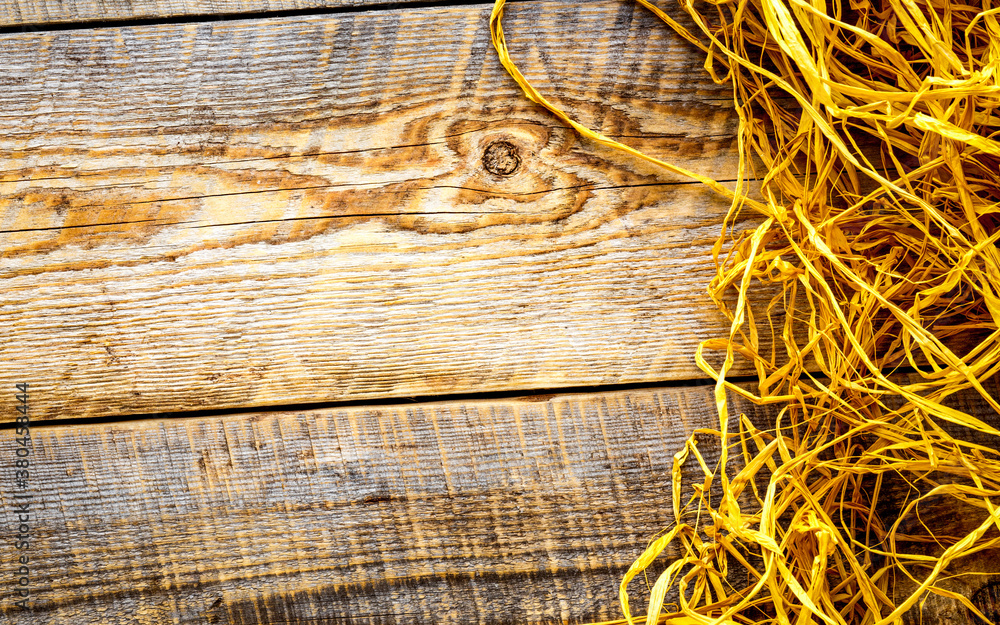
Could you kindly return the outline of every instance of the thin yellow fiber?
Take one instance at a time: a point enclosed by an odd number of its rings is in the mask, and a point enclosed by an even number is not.
[[[695,27],[689,30],[646,0],[637,0],[705,54],[705,68],[717,82],[731,85],[739,119],[740,165],[736,190],[632,149],[581,126],[545,99],[518,71],[508,52],[501,24],[504,0],[497,0],[489,24],[500,60],[531,100],[547,108],[583,135],[702,182],[733,200],[715,251],[718,269],[708,293],[732,323],[729,336],[704,342],[695,356],[700,367],[715,379],[719,429],[696,431],[675,459],[671,488],[675,524],[651,543],[622,580],[619,597],[628,623],[642,622],[629,612],[629,583],[668,554],[669,561],[650,587],[648,619],[690,625],[738,624],[831,625],[897,623],[931,592],[952,599],[986,621],[968,598],[946,588],[953,562],[1000,545],[1000,460],[998,430],[961,410],[953,395],[969,390],[999,414],[1000,406],[982,384],[1000,371],[1000,11],[987,0],[712,0],[681,3]],[[746,416],[729,414],[730,392],[777,407],[777,421],[760,430]],[[747,362],[759,378],[754,392],[726,381],[738,358]],[[712,439],[720,450],[718,461],[707,462],[699,447]],[[734,228],[751,211],[761,225],[748,232]],[[757,333],[769,323],[773,329],[773,350]],[[747,198],[752,182],[764,201]],[[778,289],[765,307],[751,305]]]

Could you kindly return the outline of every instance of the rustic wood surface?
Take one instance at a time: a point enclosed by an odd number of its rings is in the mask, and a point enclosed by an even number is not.
[[[486,28],[487,6],[395,9],[361,0],[0,1],[0,195],[0,389],[30,381],[34,419],[112,418],[112,422],[55,424],[34,429],[31,617],[0,601],[0,623],[582,623],[618,617],[617,581],[648,539],[669,523],[667,483],[672,456],[693,428],[715,424],[710,386],[650,388],[629,391],[118,421],[139,414],[601,385],[700,379],[691,357],[696,343],[726,330],[703,296],[713,268],[709,253],[727,204],[701,188],[582,141],[526,101],[496,62]],[[510,7],[504,27],[526,74],[584,124],[722,181],[735,176],[735,120],[726,90],[705,79],[699,56],[631,2],[527,2]],[[40,32],[58,23],[364,6],[380,11]],[[948,581],[992,616],[1000,614],[996,553],[959,566],[990,573]],[[908,622],[973,623],[955,602],[933,597]],[[14,430],[0,428],[0,458],[14,458]],[[4,540],[0,560],[9,582],[17,552]],[[0,481],[3,510],[14,510],[13,481]],[[0,423],[16,417],[11,396],[2,397]],[[980,401],[965,399],[970,412],[996,420]],[[770,414],[738,401],[765,421]]]
[[[0,384],[34,383],[38,418],[106,416],[343,400],[663,381],[698,377],[692,354],[698,341],[724,333],[727,326],[703,293],[715,269],[709,254],[728,203],[700,186],[673,178],[636,159],[585,143],[526,101],[494,58],[482,6],[320,17],[3,35],[0,39],[6,69],[0,79],[0,311],[8,334],[0,347]],[[733,176],[735,120],[723,89],[705,79],[698,57],[644,11],[628,4],[548,2],[512,6],[506,24],[526,71],[586,124],[721,180]],[[602,33],[585,48],[576,45],[578,32]]]
[[[626,568],[655,533],[670,523],[668,481],[672,458],[691,429],[716,423],[707,386],[586,395],[539,397],[489,402],[439,403],[35,428],[32,484],[36,497],[33,546],[34,608],[27,623],[384,623],[579,623],[619,617],[616,587]],[[14,457],[13,433],[0,437],[0,457]],[[14,559],[11,541],[0,542],[0,563]],[[5,511],[13,506],[6,481],[0,484]],[[5,600],[0,605],[7,622],[17,614]]]
[[[31,487],[35,497],[31,554],[35,608],[25,623],[395,623],[583,623],[618,618],[617,583],[649,539],[671,522],[668,486],[673,457],[693,429],[717,425],[710,385],[607,393],[527,397],[509,400],[429,403],[82,425],[64,424],[34,428]],[[953,624],[970,623],[953,601],[932,597],[924,606],[924,615],[949,615]],[[988,599],[995,577],[957,579],[955,586]],[[962,408],[995,423],[1000,417],[967,393]],[[733,406],[763,424],[773,419],[773,412],[736,400]],[[0,437],[0,457],[14,457],[13,433]],[[14,561],[12,541],[0,542],[0,562]],[[636,606],[642,609],[646,592],[640,580],[632,588]],[[9,481],[0,488],[5,510],[14,509]],[[16,616],[7,600],[0,603],[0,619]],[[712,463],[710,441],[702,440],[702,452]],[[13,396],[4,398],[5,409],[13,409]],[[982,554],[988,565],[996,554]]]
[[[55,25],[128,20],[144,20],[186,17],[190,19],[194,16],[207,20],[244,14],[347,8],[354,9],[369,7],[376,8],[391,5],[408,4],[416,0],[282,0],[172,0],[0,0],[0,26],[22,26],[32,30],[50,28]]]

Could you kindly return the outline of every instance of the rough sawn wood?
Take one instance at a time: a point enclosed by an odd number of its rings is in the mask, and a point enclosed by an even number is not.
[[[129,20],[141,20],[175,18],[199,18],[210,20],[247,14],[346,8],[379,7],[388,4],[407,4],[407,0],[388,2],[377,0],[212,0],[208,1],[190,0],[0,0],[0,26],[25,25],[29,28],[44,29],[53,25]]]
[[[672,459],[691,430],[714,423],[710,386],[491,401],[438,403],[35,428],[32,483],[36,498],[31,554],[35,589],[30,624],[285,623],[523,623],[600,621],[619,616],[616,584],[652,535],[670,522],[667,486]],[[13,436],[0,437],[0,455],[13,458]],[[16,556],[11,540],[0,543],[0,562]],[[13,506],[4,483],[4,509]],[[10,601],[0,606],[13,619]]]
[[[456,7],[320,17],[3,35],[5,69],[0,82],[0,312],[8,335],[0,346],[0,384],[33,383],[38,419],[121,415],[341,400],[632,383],[698,377],[692,354],[699,340],[722,335],[728,326],[703,294],[715,268],[709,254],[728,203],[697,185],[675,179],[636,159],[585,143],[526,100],[496,60],[488,39],[486,7]],[[642,9],[616,3],[545,2],[511,7],[506,25],[527,73],[589,126],[723,180],[735,172],[734,119],[723,89],[705,79],[700,59]],[[602,32],[585,50],[576,46],[577,32]],[[518,154],[492,160],[485,153],[505,144]]]

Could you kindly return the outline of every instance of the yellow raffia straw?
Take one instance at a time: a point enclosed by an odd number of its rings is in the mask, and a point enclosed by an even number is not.
[[[985,383],[1000,372],[1000,10],[983,1],[957,4],[944,0],[853,0],[847,5],[816,0],[682,0],[681,6],[697,27],[697,36],[647,0],[637,0],[707,56],[706,68],[717,82],[731,84],[740,122],[740,163],[736,191],[579,126],[531,86],[509,57],[501,24],[504,0],[497,0],[489,22],[500,61],[532,101],[546,107],[585,137],[704,183],[733,201],[714,251],[718,269],[708,294],[732,324],[728,338],[704,341],[694,357],[702,370],[715,379],[719,430],[698,430],[676,457],[670,480],[675,525],[649,545],[628,571],[619,588],[626,623],[640,622],[630,614],[628,584],[666,554],[669,562],[651,587],[647,613],[658,622],[689,624],[876,625],[895,623],[932,593],[956,602],[986,620],[966,596],[946,586],[963,573],[951,564],[1000,544],[1000,454],[994,450],[1000,430],[958,408],[952,396],[969,389],[998,414],[1000,405]],[[743,415],[730,425],[728,393],[781,408],[773,427],[760,429]],[[748,199],[750,153],[762,162],[761,202]],[[740,360],[758,377],[756,391],[725,380]],[[762,219],[752,232],[738,232],[735,226],[748,208]],[[694,437],[719,445],[718,464],[707,462]],[[776,286],[782,291],[762,313],[749,305]],[[704,354],[721,350],[723,363],[715,369]],[[931,506],[944,506],[951,514],[925,515]],[[684,471],[696,459],[695,482]],[[758,334],[771,327],[770,347]]]

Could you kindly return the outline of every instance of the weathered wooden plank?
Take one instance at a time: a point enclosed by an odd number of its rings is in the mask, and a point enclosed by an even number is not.
[[[251,14],[349,8],[379,7],[405,5],[416,0],[395,0],[388,2],[381,0],[212,0],[208,2],[196,0],[0,0],[0,26],[11,26],[22,25],[39,29],[51,25],[58,24],[157,19],[203,17],[207,20]]]
[[[187,16],[230,16],[238,14],[325,8],[330,7],[353,7],[379,4],[373,1],[359,0],[213,0],[209,3],[192,0],[0,0],[0,26],[23,25],[38,28],[54,24],[97,22],[113,20],[132,20],[164,18]]]
[[[31,618],[16,621],[30,625],[70,623],[447,623],[579,623],[618,618],[617,586],[623,573],[655,533],[671,524],[669,483],[672,458],[694,428],[717,425],[710,385],[490,401],[433,403],[34,428],[29,491],[34,495],[30,528]],[[989,594],[994,577],[982,576],[953,581],[969,593]],[[0,559],[9,578],[18,552],[11,540],[0,542]],[[776,414],[734,399],[734,406],[764,425]],[[17,444],[12,430],[0,431],[0,458],[14,459]],[[924,606],[925,614],[954,614],[956,603],[933,597]],[[7,476],[0,484],[3,510],[14,510],[16,486]],[[967,394],[966,409],[995,423],[999,417]],[[18,617],[5,591],[0,614]],[[637,581],[634,600],[641,611],[646,593]],[[709,463],[714,461],[709,439],[699,447]],[[14,411],[14,394],[6,394],[2,409]]]
[[[484,402],[442,403],[33,428],[30,488],[34,494],[31,524],[31,614],[17,623],[354,623],[586,622],[617,617],[617,581],[651,536],[670,522],[666,487],[673,455],[693,428],[714,423],[708,386]],[[14,458],[14,433],[0,431],[0,458]],[[0,543],[0,560],[6,568],[18,554],[10,540]],[[13,483],[0,483],[5,511],[13,509]],[[9,618],[17,614],[5,593],[0,609]],[[13,395],[3,405],[13,410]]]
[[[700,376],[691,356],[698,341],[724,332],[726,324],[702,295],[714,270],[709,253],[728,203],[693,184],[683,184],[637,160],[584,143],[524,99],[496,61],[488,39],[485,7],[465,7],[304,18],[6,35],[0,38],[6,66],[0,81],[0,317],[8,334],[0,348],[0,383],[36,383],[38,418],[131,414],[365,398],[655,381]],[[524,70],[586,124],[722,180],[733,174],[735,120],[723,89],[705,80],[698,57],[642,10],[628,4],[550,2],[513,5],[507,23],[511,40],[522,40]],[[579,46],[579,32],[600,33],[585,47]]]

